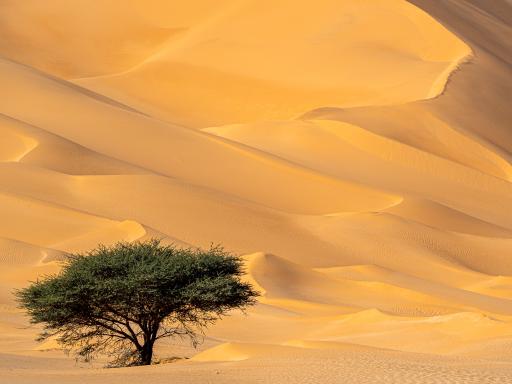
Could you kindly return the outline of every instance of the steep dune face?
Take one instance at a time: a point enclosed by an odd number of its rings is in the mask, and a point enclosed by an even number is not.
[[[511,32],[512,5],[507,1],[486,1],[480,0],[458,1],[443,1],[443,7],[438,7],[437,1],[427,0],[413,0],[412,3],[422,7],[471,45],[475,53],[474,61],[453,78],[453,85],[449,87],[444,98],[435,103],[427,103],[428,108],[435,114],[453,126],[477,135],[493,146],[503,150],[509,161],[512,148],[512,133],[509,126],[512,116],[508,101],[512,90],[512,85],[510,80],[512,59]],[[466,114],[466,110],[479,110],[478,114]],[[474,91],[478,91],[478,97],[471,97]]]
[[[239,0],[149,1],[106,0],[96,9],[87,1],[4,1],[0,5],[0,189],[0,327],[3,356],[0,360],[0,381],[60,379],[72,383],[80,372],[65,360],[31,341],[37,330],[20,328],[27,322],[16,308],[10,291],[39,276],[56,271],[65,253],[90,249],[99,243],[110,244],[157,236],[179,244],[201,246],[219,242],[246,259],[248,278],[262,293],[261,303],[246,315],[234,314],[211,329],[207,346],[219,345],[174,368],[160,367],[152,371],[156,382],[173,371],[186,383],[204,379],[212,369],[227,369],[231,378],[241,369],[261,368],[252,381],[266,380],[269,367],[277,374],[307,380],[310,365],[323,359],[344,362],[365,361],[381,382],[407,381],[406,373],[436,372],[435,382],[506,382],[511,379],[512,311],[512,172],[510,26],[512,7],[508,2],[404,0],[268,2]],[[459,360],[439,360],[438,354],[487,359],[483,369],[473,360],[458,371]],[[320,382],[334,382],[341,371],[326,369]],[[91,382],[110,380],[110,374],[100,370],[89,377]],[[382,367],[399,359],[405,372]],[[125,379],[137,382],[145,372],[134,370]],[[173,346],[163,346],[159,356],[173,355]],[[364,368],[355,380],[364,383]],[[429,363],[418,369],[419,358]],[[192,366],[198,377],[188,376]]]

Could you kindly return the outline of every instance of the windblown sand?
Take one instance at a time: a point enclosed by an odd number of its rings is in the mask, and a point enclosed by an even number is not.
[[[356,383],[512,383],[512,4],[503,0],[307,0],[303,1],[195,0],[104,0],[5,0],[0,2],[0,359],[0,383]],[[124,240],[129,241],[157,236],[180,245],[206,246],[217,242],[246,258],[248,278],[263,294],[258,305],[245,315],[236,313],[213,326],[199,351],[172,340],[159,345],[156,359],[189,358],[150,367],[103,369],[104,358],[92,365],[74,362],[52,342],[36,344],[37,330],[16,306],[11,292],[42,275],[57,272],[62,255]]]

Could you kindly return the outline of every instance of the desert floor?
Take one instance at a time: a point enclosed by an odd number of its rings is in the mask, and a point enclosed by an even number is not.
[[[512,383],[512,4],[505,0],[270,0],[130,0],[0,0],[0,347],[0,383],[365,383]],[[16,306],[11,292],[42,275],[57,272],[63,255],[106,244],[154,237],[186,246],[206,246],[217,242],[246,259],[248,278],[263,294],[259,304],[244,314],[236,313],[213,326],[198,351],[172,340],[159,346],[156,358],[179,360],[149,367],[105,369],[102,358],[89,366],[65,355],[54,342],[35,343],[38,331]]]

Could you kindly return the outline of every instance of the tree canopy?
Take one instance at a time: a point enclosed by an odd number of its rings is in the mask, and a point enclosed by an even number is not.
[[[255,303],[258,294],[251,285],[240,280],[244,272],[242,260],[219,247],[212,247],[208,250],[179,248],[172,245],[163,245],[159,240],[153,239],[145,242],[119,243],[111,247],[101,246],[89,252],[70,255],[59,274],[47,276],[16,292],[20,307],[26,309],[32,323],[44,325],[39,340],[55,337],[65,349],[76,352],[77,356],[87,360],[102,352],[115,357],[111,364],[116,366],[125,365],[144,365],[151,364],[155,342],[166,337],[188,337],[196,346],[205,328],[234,309],[243,309]]]

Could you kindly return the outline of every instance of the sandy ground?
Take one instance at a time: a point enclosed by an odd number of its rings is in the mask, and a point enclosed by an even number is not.
[[[149,0],[105,0],[92,7],[87,0],[0,1],[0,250],[0,383],[168,383],[503,383],[512,382],[512,140],[510,99],[512,94],[512,4],[501,0],[342,0],[293,1],[205,0],[177,1]],[[263,294],[258,305],[245,315],[236,313],[214,326],[199,350],[171,341],[159,346],[156,358],[186,357],[175,362],[140,368],[104,369],[102,359],[91,365],[76,362],[50,343],[38,344],[33,340],[37,332],[13,303],[12,291],[45,274],[57,272],[63,254],[123,240],[143,239],[155,236],[183,245],[221,244],[246,258],[248,278]]]

